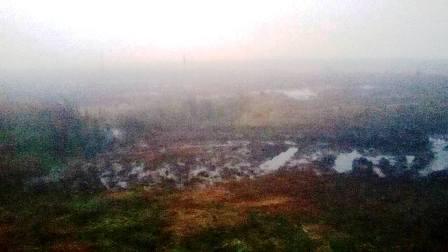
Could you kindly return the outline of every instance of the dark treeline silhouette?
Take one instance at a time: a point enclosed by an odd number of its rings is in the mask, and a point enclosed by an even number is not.
[[[24,176],[44,175],[59,169],[71,158],[82,158],[89,159],[107,148],[110,143],[105,128],[101,126],[98,119],[87,115],[82,115],[75,105],[66,102],[61,104],[51,105],[3,105],[0,120],[0,178],[3,184],[7,182],[16,183]]]

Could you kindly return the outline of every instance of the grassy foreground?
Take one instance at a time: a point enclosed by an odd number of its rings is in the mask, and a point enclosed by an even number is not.
[[[183,190],[161,189],[144,190],[139,188],[124,192],[100,192],[92,194],[70,194],[53,191],[38,193],[3,192],[1,196],[0,215],[0,251],[7,251],[307,251],[345,251],[412,250],[441,251],[447,248],[448,235],[444,230],[448,225],[448,181],[434,178],[387,180],[342,176],[319,177],[306,173],[284,173],[251,180],[220,184],[205,188],[187,188]]]

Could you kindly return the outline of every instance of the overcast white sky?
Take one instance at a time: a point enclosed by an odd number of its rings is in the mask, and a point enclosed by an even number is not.
[[[217,60],[298,59],[410,58],[415,59],[448,59],[448,0],[366,0],[362,1],[348,0],[225,0],[220,1],[206,0],[172,0],[146,1],[80,0],[76,1],[52,0],[0,0],[0,70],[52,69],[63,66],[82,67],[94,67],[100,64],[118,65],[123,64],[181,60],[184,55],[189,59],[198,61]]]

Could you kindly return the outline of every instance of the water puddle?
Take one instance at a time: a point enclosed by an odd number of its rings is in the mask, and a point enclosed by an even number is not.
[[[260,165],[260,169],[261,171],[266,173],[268,172],[272,172],[277,170],[283,166],[297,153],[298,149],[299,148],[294,147],[290,147],[287,151],[281,153],[270,160],[269,160],[265,162]]]
[[[448,151],[445,149],[448,144],[448,141],[444,139],[438,138],[430,138],[430,141],[432,145],[432,150],[434,153],[434,158],[429,165],[429,166],[420,172],[421,175],[426,175],[432,172],[436,171],[440,171],[448,168]]]

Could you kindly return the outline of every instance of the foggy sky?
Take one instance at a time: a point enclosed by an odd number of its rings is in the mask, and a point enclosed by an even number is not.
[[[135,65],[160,62],[193,61],[304,59],[448,59],[448,2],[444,0],[389,0],[367,1],[344,0],[250,1],[240,4],[236,1],[211,1],[205,7],[202,1],[184,1],[188,5],[176,6],[181,1],[169,1],[173,7],[159,6],[157,0],[141,6],[139,1],[66,1],[2,0],[0,4],[0,71],[50,70],[64,68],[81,68],[92,69],[125,65]]]

